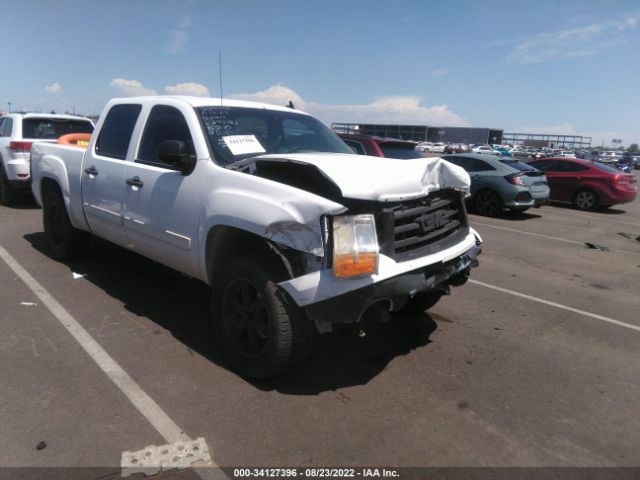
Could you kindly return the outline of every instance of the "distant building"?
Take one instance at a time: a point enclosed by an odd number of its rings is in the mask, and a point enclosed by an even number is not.
[[[515,145],[521,145],[535,147],[549,147],[553,148],[564,147],[572,149],[581,148],[587,148],[591,147],[592,137],[588,137],[575,135],[534,134],[522,133],[504,133],[503,139],[506,144]]]
[[[395,138],[406,140],[420,141],[461,143],[472,144],[501,144],[503,140],[503,130],[497,129],[469,127],[451,127],[416,125],[363,124],[345,123],[332,123],[332,129],[338,133],[347,133],[379,136]]]

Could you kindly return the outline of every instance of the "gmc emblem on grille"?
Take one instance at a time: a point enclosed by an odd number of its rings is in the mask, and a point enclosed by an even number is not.
[[[418,223],[423,233],[426,233],[434,229],[446,224],[450,221],[447,216],[447,212],[444,210],[439,210],[430,214],[424,215],[418,219]]]

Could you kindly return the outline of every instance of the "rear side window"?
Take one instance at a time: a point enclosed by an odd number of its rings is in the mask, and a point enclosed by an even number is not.
[[[557,166],[558,161],[552,160],[540,160],[542,161],[531,162],[530,165],[542,171],[547,172],[553,172],[558,171]]]
[[[93,127],[91,123],[87,121],[55,118],[24,118],[22,121],[22,137],[26,139],[56,139],[64,135],[72,133],[93,133]]]
[[[389,158],[402,159],[407,159],[424,158],[424,156],[411,145],[406,146],[398,144],[383,144],[379,144],[379,145],[385,157]]]
[[[354,152],[355,153],[361,155],[366,155],[366,152],[363,145],[360,143],[352,140],[344,139],[343,140]]]
[[[603,164],[599,162],[592,162],[592,165],[598,169],[605,172],[618,174],[621,172],[620,171],[610,166]]]
[[[557,172],[564,172],[568,173],[579,172],[588,170],[588,167],[577,163],[565,161],[558,161]]]
[[[126,157],[132,134],[134,128],[141,109],[141,105],[127,104],[113,106],[108,113],[96,144],[96,151],[99,155],[124,160]]]
[[[5,137],[10,137],[12,133],[13,122],[13,118],[6,118],[4,121],[0,134]]]
[[[534,168],[524,163],[518,161],[510,160],[501,160],[501,164],[502,163],[520,171],[521,171],[525,172],[535,170]]]

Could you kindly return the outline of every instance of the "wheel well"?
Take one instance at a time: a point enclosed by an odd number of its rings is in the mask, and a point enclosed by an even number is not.
[[[276,247],[269,243],[267,239],[260,236],[235,227],[221,225],[212,228],[209,232],[207,237],[205,259],[207,270],[207,277],[209,284],[213,285],[216,275],[229,259],[240,256],[252,255],[264,258],[278,281],[282,281],[291,277],[283,260],[276,252]]]

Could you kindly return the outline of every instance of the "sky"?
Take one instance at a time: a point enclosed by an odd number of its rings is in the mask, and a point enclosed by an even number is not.
[[[109,98],[163,93],[220,97],[219,51],[222,59],[222,92],[225,97],[263,101],[283,105],[292,100],[296,107],[316,116],[326,123],[347,122],[490,127],[511,132],[592,135],[594,145],[610,145],[613,138],[623,139],[623,145],[640,142],[640,2],[636,0],[551,1],[311,0],[55,0],[0,0],[0,29],[4,38],[0,66],[0,110],[15,110],[99,113]]]

